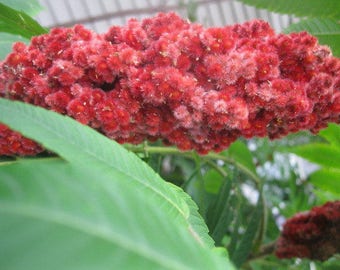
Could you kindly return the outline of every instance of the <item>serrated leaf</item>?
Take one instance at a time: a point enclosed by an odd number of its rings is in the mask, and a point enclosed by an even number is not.
[[[21,36],[29,39],[33,36],[42,34],[47,33],[47,30],[38,23],[24,12],[13,9],[1,3],[0,4],[0,31],[17,35],[21,35]]]
[[[4,59],[12,50],[12,46],[14,42],[21,42],[28,43],[29,41],[30,40],[21,37],[21,36],[9,34],[7,33],[0,33],[0,60]]]
[[[334,19],[322,18],[315,18],[311,19],[307,19],[291,25],[283,31],[287,33],[294,32],[306,31],[313,35],[317,37],[320,44],[327,45],[331,47],[333,55],[340,56],[340,25],[338,21]]]
[[[130,181],[129,177],[114,170],[103,171],[95,166],[78,166],[56,158],[41,160],[23,160],[0,168],[0,268],[8,270],[15,269],[35,270],[40,269],[82,269],[185,269],[232,269],[226,258],[216,255],[213,251],[198,245],[185,228],[173,220],[171,214],[160,207],[157,197],[147,196],[142,191],[136,192],[133,181]]]
[[[147,165],[143,162],[135,155],[129,152],[120,145],[113,141],[105,137],[94,130],[77,122],[70,118],[45,109],[20,102],[15,102],[4,99],[0,99],[0,121],[23,134],[27,137],[31,138],[41,143],[48,149],[58,154],[66,160],[72,163],[85,167],[90,165],[99,168],[104,171],[109,170],[114,170],[129,178],[139,190],[140,192],[144,192],[145,196],[151,196],[159,198],[159,207],[165,209],[171,213],[173,219],[179,223],[186,224],[188,229],[196,240],[201,244],[213,247],[213,241],[208,235],[208,230],[202,218],[198,213],[197,208],[193,207],[194,203],[190,204],[186,203],[187,195],[178,187],[164,181]],[[195,218],[195,225],[188,221]]]
[[[34,16],[38,14],[43,9],[39,2],[36,0],[28,0],[30,1],[24,0],[0,0],[0,4],[1,3],[19,11],[23,11],[27,14],[31,16]]]
[[[334,124],[335,123],[330,123],[327,128],[320,131],[319,134],[321,136],[328,140],[329,142],[335,146],[335,147],[340,148],[340,125]]]
[[[255,7],[279,13],[287,14],[291,14],[302,17],[308,16],[311,17],[325,17],[329,18],[340,19],[340,1],[334,0],[298,0],[300,1],[292,0],[238,0],[239,1],[249,5],[255,6]]]
[[[310,175],[310,182],[315,186],[325,191],[331,192],[340,196],[340,169],[327,168],[323,168],[315,172]]]
[[[254,242],[258,229],[258,228],[261,223],[262,216],[263,212],[263,201],[261,197],[262,195],[258,198],[258,200],[257,205],[251,217],[245,232],[242,236],[242,237],[239,241],[239,243],[236,248],[231,257],[231,259],[235,266],[238,268],[246,261],[252,249]]]
[[[295,147],[289,149],[289,151],[310,161],[318,164],[324,166],[332,168],[340,168],[340,149],[337,148],[329,144],[314,143],[314,144],[303,145]]]

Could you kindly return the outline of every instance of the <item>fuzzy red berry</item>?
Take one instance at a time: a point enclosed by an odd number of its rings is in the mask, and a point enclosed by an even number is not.
[[[50,33],[32,38],[31,44],[15,43],[13,50],[0,65],[0,97],[24,101],[68,115],[119,142],[139,143],[144,140],[162,140],[167,144],[173,144],[184,150],[194,149],[201,153],[222,150],[239,137],[267,136],[272,139],[305,129],[316,133],[329,122],[340,123],[340,60],[332,56],[328,47],[318,45],[316,38],[306,33],[275,34],[269,24],[259,20],[217,28],[205,28],[201,25],[188,22],[174,13],[161,13],[156,16],[139,21],[132,19],[124,26],[113,26],[105,34],[97,34],[80,25],[69,28],[53,28]],[[35,154],[43,149],[34,144],[26,151],[22,143],[23,138],[7,130],[0,137],[2,147],[0,155]],[[5,147],[10,137],[11,143]]]
[[[280,238],[278,239],[275,253],[278,258],[290,258],[294,257],[315,259],[320,261],[326,260],[333,255],[340,252],[340,201],[335,201],[333,202],[328,202],[321,206],[312,208],[311,211],[304,213],[299,213],[286,221],[283,228]]]

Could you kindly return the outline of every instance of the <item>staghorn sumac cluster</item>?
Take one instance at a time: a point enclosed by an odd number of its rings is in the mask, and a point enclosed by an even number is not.
[[[278,258],[290,258],[294,257],[303,258],[307,258],[324,261],[333,255],[340,252],[340,201],[333,201],[317,207],[312,208],[311,211],[304,213],[299,213],[286,221],[283,228],[280,238],[278,239],[275,253]]]
[[[183,150],[193,149],[204,155],[210,150],[221,151],[239,137],[268,136],[273,139],[281,137],[291,132],[307,129],[316,132],[326,126],[328,122],[340,123],[340,60],[332,56],[327,47],[318,45],[316,38],[306,33],[276,34],[267,23],[259,20],[218,28],[207,28],[187,21],[172,13],[161,13],[153,17],[139,21],[132,19],[124,26],[113,26],[104,34],[97,34],[77,25],[72,28],[54,28],[50,33],[32,38],[30,45],[16,43],[11,54],[0,64],[0,97],[23,101],[68,115],[119,142],[137,144],[145,140],[153,141],[160,139],[166,144],[175,145]],[[43,150],[37,145],[32,143],[0,124],[0,155],[33,154]]]

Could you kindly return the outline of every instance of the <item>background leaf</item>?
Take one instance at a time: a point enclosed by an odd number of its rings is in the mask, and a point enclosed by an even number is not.
[[[18,11],[7,6],[1,3],[0,4],[0,31],[13,34],[20,35],[26,38],[30,38],[33,36],[43,34],[47,32],[47,30],[25,13],[21,11]]]
[[[204,182],[204,187],[206,191],[213,194],[217,194],[219,191],[224,180],[223,178],[224,178],[217,170],[213,169],[209,169],[203,176]]]
[[[327,168],[323,168],[319,170],[310,175],[310,180],[312,184],[322,190],[336,194],[340,197],[340,169]]]
[[[287,33],[294,32],[306,31],[318,38],[320,44],[322,44],[330,46],[334,55],[336,56],[340,56],[340,26],[339,22],[335,19],[319,18],[313,18],[311,19],[307,19],[291,25],[283,31]]]
[[[21,42],[27,43],[30,41],[18,35],[14,35],[6,33],[0,33],[0,60],[5,59],[5,58],[12,50],[13,43],[16,42],[20,41]]]
[[[340,149],[338,149],[328,144],[314,143],[316,144],[303,145],[292,148],[289,149],[289,151],[302,157],[310,161],[318,164],[324,166],[334,168],[340,168]]]
[[[159,199],[157,206],[172,214],[172,218],[179,223],[186,224],[188,229],[192,234],[194,238],[202,244],[213,247],[213,241],[208,235],[208,230],[203,220],[197,211],[193,204],[188,205],[185,201],[188,196],[180,188],[164,181],[148,166],[132,153],[129,152],[117,143],[105,137],[94,130],[77,122],[70,118],[42,108],[19,102],[15,102],[4,99],[0,99],[0,122],[4,123],[28,137],[33,139],[41,143],[48,149],[57,153],[66,160],[73,163],[86,168],[91,164],[91,167],[95,167],[103,171],[112,170],[116,171],[127,177],[133,182],[135,187],[139,192],[143,192],[145,196],[151,196]],[[196,222],[192,224],[188,221],[193,218]]]
[[[340,148],[340,125],[334,124],[335,123],[330,123],[327,128],[320,131],[319,134],[321,136],[325,138],[333,145],[338,148]]]
[[[0,0],[0,4],[1,3],[19,11],[23,11],[27,14],[31,16],[35,16],[36,15],[43,9],[37,0],[29,0],[31,1],[23,0]],[[16,42],[21,41],[19,42],[29,43],[29,39],[23,37],[19,35],[17,35],[6,33],[0,32],[0,60],[4,59],[12,50],[13,43]]]
[[[300,0],[274,0],[238,0],[238,1],[254,6],[258,8],[266,9],[274,12],[286,14],[291,14],[302,17],[306,16],[315,17],[325,17],[329,18],[340,19],[340,1],[334,0],[310,0],[306,1]]]
[[[42,6],[40,4],[37,0],[28,0],[30,1],[24,0],[0,0],[0,4],[1,3],[19,11],[22,11],[31,16],[35,16],[36,15],[41,11],[43,10]]]
[[[230,195],[232,190],[232,186],[233,182],[231,177],[228,177],[224,182],[214,202],[210,206],[207,213],[207,221],[210,232],[213,238],[218,245],[220,245],[223,237],[228,230],[229,223],[232,221],[234,213],[232,207],[233,203]]]
[[[238,268],[246,261],[253,247],[254,242],[259,226],[260,226],[263,212],[263,201],[261,197],[262,195],[258,198],[258,200],[257,205],[254,212],[253,213],[246,229],[235,250],[231,256],[231,260],[235,265]]]
[[[0,167],[0,268],[8,270],[15,269],[35,270],[44,269],[147,269],[232,269],[226,258],[216,255],[213,251],[198,245],[188,232],[185,225],[180,226],[160,204],[156,196],[146,196],[142,189],[137,193],[132,180],[113,169],[104,171],[95,166],[82,167],[57,159],[49,159],[21,160],[10,165]]]
[[[226,154],[232,158],[237,162],[245,167],[254,174],[256,175],[256,169],[254,164],[252,155],[247,146],[244,142],[238,140],[233,143],[230,146],[226,152]]]

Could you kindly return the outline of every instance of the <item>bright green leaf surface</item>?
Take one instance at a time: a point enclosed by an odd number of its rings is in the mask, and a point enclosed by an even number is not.
[[[325,191],[331,192],[340,196],[340,169],[335,169],[323,168],[315,172],[310,176],[310,180],[312,184],[313,184],[317,187]]]
[[[325,17],[337,19],[340,19],[340,1],[336,0],[274,0],[238,0],[238,1],[254,6],[258,8],[266,9],[274,12],[287,14],[291,14],[303,17],[305,16],[314,17]]]
[[[35,270],[40,269],[70,269],[74,270],[99,269],[194,269],[232,269],[225,257],[216,255],[213,251],[198,245],[184,226],[179,226],[165,210],[160,207],[157,196],[148,196],[141,190],[137,193],[132,180],[127,176],[114,170],[103,170],[91,165],[87,169],[82,166],[76,166],[59,159],[39,160],[23,160],[0,168],[0,269],[10,270],[15,269]]]
[[[327,202],[332,201],[339,200],[339,194],[332,192],[324,191],[326,190],[315,189],[313,192],[315,195],[317,199],[318,204],[321,205],[326,203]]]
[[[0,31],[3,32],[19,35],[26,38],[30,38],[33,36],[42,34],[48,32],[44,28],[24,12],[13,9],[1,3],[0,4]]]
[[[326,144],[315,143],[315,144],[304,145],[295,147],[294,148],[290,148],[289,151],[298,155],[310,161],[318,164],[324,166],[334,168],[340,168],[340,149],[333,147],[332,145]]]
[[[319,134],[321,136],[327,139],[330,143],[334,145],[335,147],[340,148],[340,125],[339,125],[332,123],[327,127],[327,128],[320,131]]]
[[[1,3],[19,11],[23,11],[27,14],[31,16],[35,16],[36,15],[43,9],[40,4],[37,0],[28,0],[30,1],[24,0],[0,0],[0,4]]]
[[[26,39],[21,37],[21,36],[9,34],[7,33],[0,33],[0,60],[4,59],[12,50],[12,46],[14,42],[18,42],[18,41],[26,43],[30,41]]]
[[[285,31],[287,33],[291,32],[295,32],[306,31],[318,38],[320,44],[322,44],[330,46],[334,55],[336,56],[340,56],[340,25],[338,21],[334,19],[320,18],[311,19],[303,20],[298,23],[290,25]]]
[[[132,153],[130,153],[117,143],[103,136],[89,127],[80,124],[72,119],[41,108],[19,102],[15,102],[4,99],[0,99],[0,122],[4,123],[28,137],[40,142],[47,148],[57,153],[66,160],[84,167],[92,166],[101,169],[102,171],[113,170],[120,173],[134,183],[134,186],[138,192],[143,192],[145,197],[150,196],[158,199],[158,207],[172,214],[172,218],[181,224],[185,224],[196,240],[200,243],[212,247],[213,243],[212,239],[208,236],[208,230],[201,216],[198,214],[197,207],[193,202],[189,205],[186,201],[188,195],[181,189],[164,181],[148,166]],[[195,220],[195,223],[191,223],[190,220]]]

